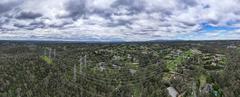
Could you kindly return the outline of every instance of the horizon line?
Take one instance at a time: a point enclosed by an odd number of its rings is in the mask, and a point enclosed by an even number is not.
[[[240,41],[240,39],[217,39],[201,40],[192,40],[188,39],[190,40],[180,39],[166,39],[160,40],[162,39],[157,40],[153,40],[139,41],[106,41],[102,40],[104,41],[95,40],[91,41],[87,40],[82,41],[84,40],[53,40],[49,39],[37,40],[27,40],[21,39],[17,40],[7,39],[0,39],[0,42],[4,41],[9,42],[55,42],[70,43],[132,43],[147,42],[174,42],[172,41],[179,42],[183,41],[187,42],[194,41],[192,42],[197,41],[195,42],[200,41],[198,42],[207,41]]]

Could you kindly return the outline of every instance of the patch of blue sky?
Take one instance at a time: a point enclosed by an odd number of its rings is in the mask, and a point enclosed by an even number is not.
[[[213,26],[205,23],[203,24],[202,25],[202,32],[209,32],[219,30],[232,31],[233,30],[240,29],[236,27],[226,26]]]
[[[187,34],[178,35],[177,34],[176,39],[185,40],[208,40],[212,39],[223,38],[224,36],[229,34],[230,32],[240,29],[240,28],[236,27],[226,26],[214,26],[207,24],[202,24],[202,26],[201,30],[191,33]],[[230,36],[229,38],[231,38]]]

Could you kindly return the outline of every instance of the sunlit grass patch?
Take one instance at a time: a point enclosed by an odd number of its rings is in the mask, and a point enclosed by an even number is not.
[[[207,76],[203,74],[202,73],[199,77],[200,88],[201,87],[203,87],[207,82]]]
[[[52,59],[48,58],[50,57],[44,56],[39,57],[48,64],[52,64],[53,63]]]
[[[187,51],[175,58],[173,59],[175,60],[167,60],[167,61],[166,64],[167,62],[166,68],[167,66],[167,70],[168,68],[170,72],[174,72],[176,70],[177,66],[178,65],[182,64],[185,60],[186,62],[186,59],[192,57],[193,55],[193,54],[192,50],[189,50]]]
[[[162,79],[166,81],[169,81],[171,79],[172,75],[173,74],[165,73],[164,72],[163,77]]]

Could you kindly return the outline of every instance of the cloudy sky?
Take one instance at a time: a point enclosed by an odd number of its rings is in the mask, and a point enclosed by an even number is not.
[[[240,0],[0,0],[0,40],[63,40],[86,41],[135,41],[158,40],[174,40],[178,39],[191,40],[205,40],[228,39],[240,39]]]

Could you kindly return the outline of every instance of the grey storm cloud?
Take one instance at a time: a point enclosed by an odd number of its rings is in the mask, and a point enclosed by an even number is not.
[[[198,4],[199,3],[195,0],[178,0],[178,2],[183,4],[185,6],[183,7],[188,7],[197,6]]]
[[[2,14],[3,13],[11,10],[22,3],[22,0],[19,0],[17,1],[18,0],[14,1],[10,0],[9,2],[5,2],[3,1],[5,0],[1,1],[0,6],[0,14]]]
[[[203,24],[207,24],[216,27],[228,26],[233,27],[240,27],[240,19],[239,15],[240,9],[239,5],[240,1],[238,0],[221,0],[221,3],[217,0],[4,0],[0,2],[0,31],[6,33],[0,35],[0,38],[9,37],[29,37],[34,36],[34,38],[43,37],[54,38],[54,36],[59,36],[55,38],[68,39],[78,39],[76,38],[82,39],[86,36],[90,39],[110,39],[112,36],[112,39],[135,40],[145,40],[162,38],[171,39],[181,35],[187,35],[198,32],[204,29]],[[16,30],[16,33],[11,32]]]
[[[34,19],[42,16],[43,15],[39,13],[29,12],[21,12],[20,14],[15,17],[18,19]]]
[[[135,0],[109,0],[111,1],[115,1],[110,4],[111,5],[107,5],[106,4],[107,8],[102,8],[98,6],[105,6],[104,3],[100,3],[95,5],[94,4],[90,4],[93,3],[90,1],[96,1],[98,0],[69,0],[71,1],[67,2],[66,3],[65,9],[70,13],[66,16],[76,19],[81,17],[86,18],[88,18],[88,16],[93,14],[97,14],[103,17],[104,18],[111,19],[111,15],[121,15],[125,14],[129,15],[133,15],[141,12],[144,11],[144,3],[143,1]],[[127,13],[122,13],[118,11],[122,9],[123,8],[127,8],[125,9],[129,12]],[[98,1],[103,1],[104,0],[100,0]]]
[[[121,8],[122,6],[127,8],[132,14],[141,12],[145,10],[145,6],[144,3],[146,3],[142,0],[118,0],[114,2],[111,7],[115,8],[113,7]]]
[[[80,18],[78,17],[82,16],[86,14],[88,10],[87,11],[86,0],[69,0],[71,1],[67,2],[66,3],[65,9],[69,12],[68,16],[75,19],[76,18]]]

